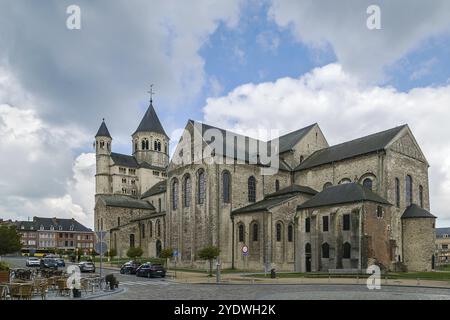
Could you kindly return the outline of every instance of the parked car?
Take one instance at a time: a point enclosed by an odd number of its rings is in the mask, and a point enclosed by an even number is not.
[[[129,261],[122,265],[120,272],[122,274],[135,274],[137,269],[140,265],[141,264],[135,261]]]
[[[43,269],[54,269],[54,270],[58,269],[58,265],[55,259],[51,258],[42,258],[40,261],[40,268]]]
[[[65,267],[65,262],[63,258],[58,258],[54,259],[56,260],[58,267]]]
[[[86,261],[81,261],[83,262],[78,263],[78,267],[80,268],[80,272],[90,272],[95,273],[96,268],[95,267],[94,263]]]
[[[156,277],[160,277],[164,278],[166,275],[166,271],[162,265],[160,264],[155,264],[148,262],[147,262],[138,267],[136,271],[136,276],[141,277],[146,277],[151,278]]]
[[[40,259],[35,257],[29,257],[26,261],[26,266],[29,267],[39,267],[40,265]]]

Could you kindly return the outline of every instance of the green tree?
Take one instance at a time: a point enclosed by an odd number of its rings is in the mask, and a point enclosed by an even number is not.
[[[212,276],[212,268],[213,260],[217,258],[220,254],[220,249],[214,246],[208,246],[202,249],[198,252],[198,257],[201,259],[210,261],[209,262],[210,267],[209,270],[209,276]]]
[[[142,248],[138,247],[130,247],[127,251],[126,255],[130,258],[134,260],[136,260],[136,258],[141,257],[143,254],[143,252]]]
[[[112,260],[116,255],[117,257],[117,253],[116,249],[113,248],[113,249],[108,250],[106,254],[106,256],[110,257]]]
[[[15,226],[0,226],[0,257],[3,255],[18,252],[22,247],[21,240],[21,236],[17,231]]]
[[[164,259],[165,261],[165,265],[167,268],[167,259],[171,258],[173,256],[174,250],[171,248],[166,248],[162,250],[160,254],[160,258]]]

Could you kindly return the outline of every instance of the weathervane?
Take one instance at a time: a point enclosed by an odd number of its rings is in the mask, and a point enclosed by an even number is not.
[[[150,87],[150,91],[147,92],[150,94],[150,102],[152,105],[152,98],[155,93],[153,90],[153,84],[151,84]]]

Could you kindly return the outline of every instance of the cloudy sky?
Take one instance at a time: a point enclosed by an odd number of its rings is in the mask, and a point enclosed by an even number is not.
[[[261,126],[286,132],[318,122],[331,145],[406,123],[410,126],[430,163],[431,210],[439,217],[437,226],[450,226],[450,125],[450,2],[446,0],[380,0],[376,1],[354,0],[249,0],[196,1],[82,0],[75,1],[53,0],[1,0],[0,8],[0,218],[26,219],[35,215],[73,217],[92,228],[93,222],[95,156],[92,152],[93,137],[104,117],[113,138],[113,148],[116,152],[131,153],[130,134],[135,130],[148,104],[149,84],[155,84],[154,104],[167,131],[176,142],[176,134],[189,118],[244,132]],[[381,30],[368,30],[366,23],[368,6],[375,3],[381,8]],[[68,30],[66,7],[77,4],[81,10],[81,30]]]

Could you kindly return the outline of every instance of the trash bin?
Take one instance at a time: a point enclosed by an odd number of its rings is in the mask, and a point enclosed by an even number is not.
[[[274,268],[270,270],[270,275],[272,279],[275,279],[276,277],[276,271]]]

